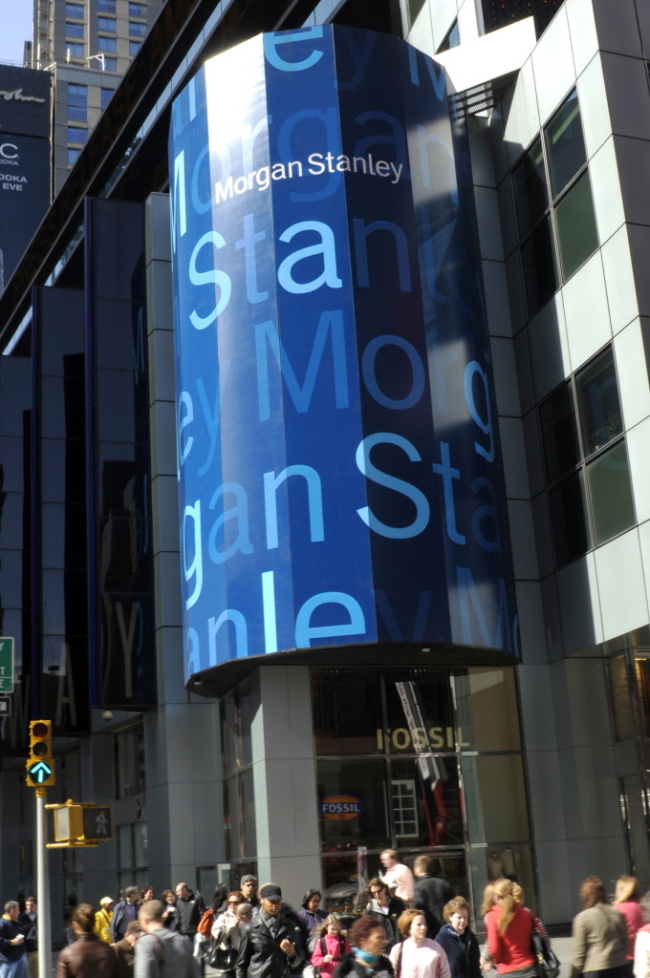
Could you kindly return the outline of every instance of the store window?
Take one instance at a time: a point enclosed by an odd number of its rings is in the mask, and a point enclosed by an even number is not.
[[[529,318],[534,316],[555,292],[586,260],[599,246],[587,159],[577,93],[573,90],[513,170],[512,178],[524,290]]]
[[[566,564],[631,527],[635,522],[635,513],[617,381],[612,348],[608,346],[583,368],[554,391],[539,407],[539,418],[555,556],[557,565]]]
[[[260,705],[260,698],[257,677],[253,676],[220,701],[220,725],[221,729],[225,860],[230,866],[235,880],[244,872],[256,872],[249,867],[255,864],[257,849],[251,731]]]
[[[325,907],[342,912],[358,909],[365,898],[365,882],[379,870],[379,855],[384,847],[396,848],[408,864],[421,852],[433,856],[437,868],[457,892],[469,897],[478,908],[485,883],[498,863],[487,854],[502,854],[502,864],[516,867],[515,874],[530,895],[534,890],[534,876],[514,670],[493,668],[450,670],[411,668],[315,668],[311,669],[319,824]]]

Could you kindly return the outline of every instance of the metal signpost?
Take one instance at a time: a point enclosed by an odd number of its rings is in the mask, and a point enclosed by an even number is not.
[[[26,785],[36,788],[36,879],[38,902],[37,929],[38,963],[38,978],[51,978],[52,963],[49,865],[46,852],[45,800],[48,787],[56,783],[55,766],[52,754],[52,722],[48,720],[34,720],[29,723],[29,756],[26,763]]]

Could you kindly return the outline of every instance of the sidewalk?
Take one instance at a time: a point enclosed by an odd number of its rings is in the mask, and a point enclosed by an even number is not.
[[[559,978],[567,978],[570,974],[574,943],[572,936],[555,937],[551,935],[551,945],[556,955],[562,964],[562,967]]]

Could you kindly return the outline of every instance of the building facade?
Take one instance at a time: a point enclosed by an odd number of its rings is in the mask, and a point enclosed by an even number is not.
[[[650,95],[646,74],[650,20],[640,1],[568,0],[562,5],[459,2],[314,3],[180,2],[162,9],[0,300],[3,512],[0,529],[2,633],[16,637],[19,673],[10,716],[2,720],[2,875],[8,892],[33,887],[33,798],[23,782],[26,719],[51,715],[57,731],[58,784],[50,799],[111,803],[116,839],[98,849],[51,855],[55,912],[72,896],[91,900],[134,881],[162,888],[185,878],[209,896],[212,885],[250,870],[281,883],[294,905],[308,886],[321,885],[330,908],[348,908],[385,847],[435,856],[441,872],[478,907],[488,878],[515,876],[547,923],[566,923],[576,911],[579,881],[594,872],[608,882],[628,871],[650,884],[647,821],[648,544],[644,440],[649,416],[645,276]],[[206,338],[223,274],[248,274],[249,302],[267,287],[243,258],[261,227],[261,192],[251,201],[233,169],[233,195],[247,202],[240,266],[194,262],[195,285],[211,281],[213,305],[184,308],[177,267],[183,216],[171,204],[181,179],[167,144],[180,115],[198,111],[203,63],[223,65],[261,32],[296,31],[293,42],[313,41],[328,23],[349,32],[348,49],[364,69],[375,33],[393,35],[411,69],[435,82],[455,147],[453,186],[475,213],[461,237],[471,259],[465,277],[433,277],[432,305],[452,310],[477,288],[484,306],[465,335],[446,337],[444,309],[425,354],[431,375],[446,353],[466,365],[471,343],[486,343],[480,370],[493,397],[466,399],[477,430],[472,439],[503,471],[476,509],[446,507],[462,466],[437,454],[439,487],[390,494],[411,500],[399,525],[403,530],[426,503],[439,515],[439,540],[427,550],[439,632],[428,631],[426,584],[411,584],[415,556],[402,563],[406,595],[378,610],[384,632],[362,641],[332,638],[332,620],[305,611],[295,644],[269,629],[268,603],[246,612],[247,634],[263,636],[243,647],[233,600],[207,611],[214,649],[194,656],[191,618],[201,553],[220,569],[210,593],[246,594],[251,582],[223,570],[229,546],[243,551],[241,514],[231,537],[233,502],[216,480],[204,495],[187,496],[181,469],[194,444],[197,479],[219,458],[224,483],[244,485],[246,474],[227,475],[248,453],[248,432],[227,425],[257,394],[244,377],[232,396],[209,387],[213,361],[188,368],[178,341],[193,311]],[[297,596],[304,579],[332,593],[327,567],[299,550],[319,522],[293,498],[273,508],[281,481],[273,467],[265,502],[265,550],[296,548],[274,571],[274,601],[290,577]],[[377,403],[410,398],[419,375],[410,323],[392,300],[371,316],[391,338],[360,360],[359,376]],[[519,627],[508,632],[483,588],[450,588],[444,555],[466,535],[494,545],[496,528],[510,573]],[[279,370],[288,410],[309,396],[309,370],[327,370],[328,347],[312,368],[313,344],[299,356],[281,333],[294,372]],[[458,267],[459,249],[432,219],[427,246],[414,249],[424,284],[430,268]],[[308,288],[314,269],[273,253],[264,244],[259,259],[282,281]],[[441,628],[441,593],[465,604],[468,631]],[[368,215],[350,263],[363,278],[360,243],[368,243],[368,296],[386,286],[374,281]],[[195,183],[187,170],[187,191],[207,221],[224,202],[210,206],[197,162]],[[215,113],[225,110],[243,88],[233,67],[215,93]],[[364,547],[341,542],[341,581]],[[293,441],[306,452],[333,428],[325,424]],[[387,500],[380,493],[356,504],[379,519]],[[431,445],[452,444],[453,420],[435,430]],[[218,254],[224,224],[201,227]],[[229,346],[220,333],[217,369],[222,384]],[[204,538],[192,534],[199,513],[214,515]],[[393,138],[381,158],[400,166]],[[273,370],[273,332],[266,330],[268,371]],[[226,634],[235,636],[234,651],[222,652]],[[420,240],[417,221],[404,248]],[[355,111],[385,113],[366,101]],[[466,572],[481,581],[474,556]]]

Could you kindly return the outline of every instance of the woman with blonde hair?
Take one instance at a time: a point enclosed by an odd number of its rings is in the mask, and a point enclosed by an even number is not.
[[[518,978],[537,978],[537,967],[531,944],[531,936],[535,926],[533,915],[515,899],[515,893],[521,896],[521,890],[509,879],[498,879],[493,885],[494,905],[487,913],[485,918],[488,948],[499,975],[506,975]]]
[[[418,909],[409,909],[401,914],[398,923],[399,931],[403,940],[393,947],[389,955],[395,978],[451,978],[451,973],[446,953],[440,945],[434,940],[427,938],[427,924],[423,911]]]
[[[638,882],[636,878],[629,876],[620,876],[616,883],[615,896],[613,904],[623,915],[626,921],[628,936],[628,949],[626,957],[630,964],[630,975],[632,972],[632,965],[634,958],[634,953],[636,934],[644,923],[644,915],[639,901],[640,895]]]
[[[340,921],[335,915],[330,914],[316,931],[316,941],[311,959],[311,965],[320,970],[320,975],[326,978],[331,978],[337,965],[343,956],[351,953],[351,947],[347,939],[342,935]]]

